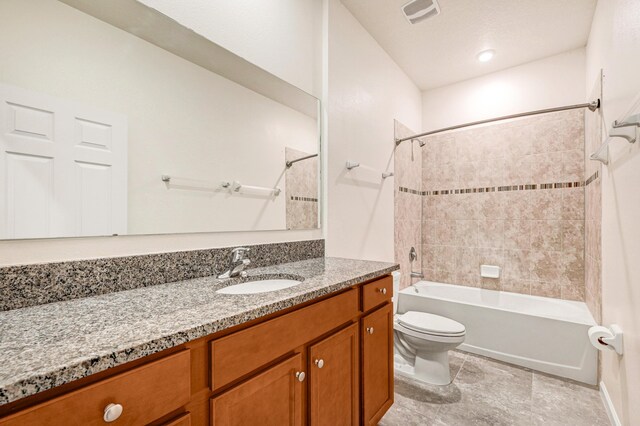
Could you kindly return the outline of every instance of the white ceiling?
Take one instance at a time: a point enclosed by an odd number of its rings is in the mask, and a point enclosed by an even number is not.
[[[438,87],[536,60],[586,45],[597,0],[439,0],[441,14],[414,25],[409,24],[402,14],[401,7],[410,0],[342,0],[343,3],[394,60],[422,90]],[[480,63],[475,56],[484,49],[495,49],[496,56],[488,63]]]

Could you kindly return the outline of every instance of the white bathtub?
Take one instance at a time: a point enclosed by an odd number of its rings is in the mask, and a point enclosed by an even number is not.
[[[399,295],[398,312],[419,311],[432,313],[454,319],[466,326],[466,338],[460,349],[536,370],[593,385],[597,384],[597,350],[589,343],[587,329],[596,324],[585,303],[438,283],[422,281],[401,291]]]

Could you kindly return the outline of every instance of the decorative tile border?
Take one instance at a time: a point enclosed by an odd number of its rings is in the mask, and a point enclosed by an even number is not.
[[[301,201],[314,202],[318,202],[318,199],[316,198],[304,197],[296,196],[292,196],[289,198],[293,201]]]
[[[585,182],[585,185],[583,186],[587,186],[597,179],[598,179],[599,175],[599,171],[597,171],[589,177]]]
[[[413,189],[412,189],[405,187],[400,186],[399,188],[398,188],[400,192],[410,193],[416,195],[425,195],[425,193],[424,191],[420,191]]]
[[[108,258],[4,267],[0,267],[0,311],[9,310],[55,302],[93,296],[195,278],[215,276],[227,269],[231,247],[223,248]],[[325,245],[324,239],[247,246],[251,248],[250,256],[251,262],[250,268],[262,267],[320,257],[324,257]]]
[[[446,195],[461,194],[484,193],[496,192],[538,190],[551,189],[577,188],[586,186],[598,177],[598,171],[585,182],[576,181],[572,182],[561,182],[537,184],[531,184],[509,185],[485,187],[454,189],[450,189],[427,191],[420,191],[403,187],[398,188],[399,191],[413,194],[427,196]]]

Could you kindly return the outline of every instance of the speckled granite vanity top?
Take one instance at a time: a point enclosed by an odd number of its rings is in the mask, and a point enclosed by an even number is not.
[[[398,268],[396,264],[333,258],[318,258],[249,270],[249,276],[265,274],[296,275],[304,278],[302,284],[291,288],[267,293],[248,295],[231,295],[217,294],[216,290],[231,284],[211,277],[199,278],[91,297],[0,312],[0,405],[37,393],[110,368],[243,323],[389,273]]]

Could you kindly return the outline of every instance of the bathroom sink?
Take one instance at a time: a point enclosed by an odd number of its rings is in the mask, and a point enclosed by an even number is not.
[[[236,295],[245,294],[256,294],[270,292],[284,289],[296,286],[302,283],[302,281],[290,279],[260,279],[258,280],[248,281],[226,287],[216,291],[216,293],[225,294],[232,294]]]

